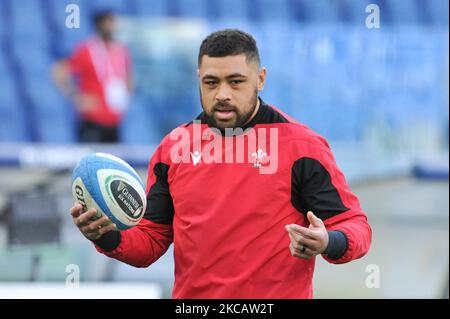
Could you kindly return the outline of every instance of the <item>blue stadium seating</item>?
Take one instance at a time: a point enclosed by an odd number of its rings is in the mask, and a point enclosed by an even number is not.
[[[253,5],[258,9],[260,21],[270,22],[275,21],[288,21],[293,19],[289,5],[289,0],[279,0],[275,1],[269,0],[259,0],[255,1],[252,1]]]
[[[47,46],[49,42],[49,32],[45,20],[43,8],[39,0],[31,0],[15,1],[9,0],[9,6],[11,15],[9,18],[12,38],[16,41],[27,43],[38,43],[42,46]]]
[[[6,58],[3,50],[0,50],[0,79],[3,79],[3,77],[6,77],[8,72],[9,72],[8,60]]]
[[[419,9],[423,9],[418,6],[420,3],[424,3],[424,1],[408,0],[402,0],[400,1],[386,1],[385,3],[388,8],[390,13],[393,18],[394,16],[397,23],[412,24],[416,24],[420,22],[419,13]],[[427,7],[425,3],[425,8]]]
[[[35,81],[39,81],[39,77],[44,77],[50,72],[53,61],[48,51],[41,48],[37,48],[34,46],[21,43],[19,44],[16,43],[11,52],[13,58],[17,64],[22,75],[26,77],[32,77]],[[33,52],[32,56],[30,56],[30,52]]]
[[[158,144],[163,136],[161,132],[161,125],[155,115],[158,111],[160,106],[158,106],[156,101],[147,100],[137,95],[133,99],[128,112],[125,116],[120,129],[121,140],[125,143],[130,144],[144,144],[149,145],[154,144]]]
[[[427,2],[430,15],[433,22],[433,23],[446,27],[448,30],[449,20],[449,1],[433,0],[428,0]]]
[[[232,28],[236,28],[246,32],[250,33],[254,36],[257,41],[261,39],[261,31],[258,27],[258,25],[249,20],[243,19],[244,20],[238,19],[232,19],[224,18],[208,22],[208,32],[213,32],[221,29]]]
[[[421,116],[440,125],[445,121],[443,86],[448,73],[441,66],[448,62],[448,1],[436,0],[421,1],[415,0],[388,1],[384,0],[174,0],[100,0],[96,1],[82,0],[2,0],[0,6],[0,115],[11,120],[0,128],[0,140],[22,141],[31,139],[30,131],[38,141],[59,142],[74,141],[75,114],[69,102],[58,93],[49,78],[49,72],[53,61],[71,53],[75,45],[93,33],[91,15],[96,10],[105,8],[112,9],[121,14],[156,17],[181,17],[206,19],[209,31],[230,27],[240,28],[254,35],[258,42],[263,64],[269,71],[263,98],[298,118],[331,139],[358,140],[362,138],[365,123],[370,118],[386,119],[391,127],[397,128]],[[153,82],[142,85],[123,125],[123,138],[128,143],[146,143],[157,142],[163,133],[189,119],[200,110],[195,80],[175,58],[166,56],[153,71],[160,75]],[[365,28],[366,6],[371,3],[379,4],[381,11],[381,30],[369,30]],[[80,6],[81,26],[78,30],[66,28],[66,6],[69,2]]]
[[[132,10],[130,4],[129,6],[129,1],[123,0],[94,0],[96,1],[91,1],[90,4],[92,8],[92,12],[107,10],[111,10],[118,14],[130,14]]]
[[[10,93],[0,92],[0,116],[3,122],[0,128],[0,142],[25,142],[29,140],[24,117],[22,112],[16,107],[17,105],[14,97]]]
[[[169,15],[169,7],[168,2],[170,1],[162,0],[154,0],[150,2],[147,0],[136,0],[134,5],[137,13],[137,15],[141,16],[150,17],[164,17]]]
[[[6,20],[5,18],[6,14],[6,6],[4,1],[0,2],[0,47],[2,47],[4,43],[7,31]]]
[[[324,24],[336,23],[339,19],[339,12],[335,1],[319,0],[305,0],[304,2],[310,15],[311,19],[318,21],[323,21]]]
[[[26,89],[31,101],[31,114],[34,118],[33,125],[34,133],[38,141],[49,143],[70,143],[75,142],[75,118],[74,113],[69,104],[56,90],[56,89],[48,79],[42,78],[40,82],[33,82],[28,84]]]
[[[203,18],[207,17],[208,13],[208,1],[198,0],[175,0],[170,4],[174,7],[172,9],[177,16],[189,17],[194,18]]]
[[[0,116],[2,123],[0,126],[0,142],[24,142],[29,140],[29,133],[27,129],[27,124],[25,114],[19,101],[13,79],[8,74],[2,67],[0,61]]]
[[[215,0],[216,4],[218,19],[238,20],[242,20],[249,19],[250,15],[248,1],[246,0]]]

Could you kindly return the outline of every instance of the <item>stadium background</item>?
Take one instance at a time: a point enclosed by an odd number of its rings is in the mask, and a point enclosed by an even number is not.
[[[449,214],[448,179],[449,88],[448,79],[448,0],[335,0],[128,0],[91,1],[83,0],[0,0],[0,298],[11,297],[14,291],[32,291],[31,286],[61,292],[73,264],[80,269],[81,287],[90,287],[88,283],[100,283],[96,287],[114,287],[114,283],[126,284],[145,295],[147,284],[152,284],[153,297],[169,297],[173,278],[172,249],[149,269],[134,269],[99,255],[74,227],[67,211],[73,202],[70,192],[70,171],[80,157],[88,152],[103,150],[122,157],[136,167],[145,180],[147,162],[160,139],[172,128],[190,119],[200,112],[196,74],[196,58],[200,42],[209,32],[226,27],[237,27],[249,32],[257,39],[263,64],[268,70],[268,79],[262,97],[326,137],[330,143],[337,160],[360,199],[373,227],[374,240],[370,253],[363,259],[344,266],[328,265],[319,257],[315,277],[315,295],[319,298],[448,298],[448,218]],[[56,89],[50,75],[51,66],[58,59],[67,56],[78,42],[92,34],[91,13],[102,8],[112,9],[120,15],[118,36],[131,49],[136,87],[130,109],[121,128],[121,143],[116,145],[77,145],[75,131],[77,118],[72,106]],[[81,18],[80,29],[66,28],[66,6],[73,3],[79,5]],[[368,29],[366,25],[366,5],[376,3],[380,9],[381,28]],[[375,270],[380,272],[380,288],[368,288],[365,283]],[[142,290],[136,289],[138,283],[144,285]]]

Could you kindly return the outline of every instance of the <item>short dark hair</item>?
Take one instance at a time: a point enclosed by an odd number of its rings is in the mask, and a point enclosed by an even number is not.
[[[92,21],[96,29],[98,29],[101,23],[105,20],[114,16],[114,12],[112,10],[104,9],[106,10],[101,10],[95,11],[92,15]]]
[[[246,54],[247,58],[247,61],[255,61],[260,65],[260,58],[259,53],[255,39],[249,34],[243,31],[236,29],[223,29],[210,34],[202,41],[199,52],[198,59],[198,66],[200,66],[202,58],[205,55],[212,57],[222,57],[242,54]]]

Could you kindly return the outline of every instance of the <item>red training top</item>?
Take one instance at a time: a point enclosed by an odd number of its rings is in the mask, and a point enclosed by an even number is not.
[[[268,157],[271,161],[247,163],[247,154],[251,158],[257,157],[256,148],[245,145],[245,161],[240,163],[226,163],[224,153],[231,139],[234,152],[238,136],[226,137],[213,133],[203,112],[197,119],[202,121],[201,134],[209,134],[209,139],[201,143],[201,155],[195,156],[201,136],[195,133],[198,124],[190,123],[181,126],[165,137],[150,160],[147,186],[148,198],[146,214],[136,227],[120,232],[110,232],[94,243],[100,252],[136,267],[147,267],[165,253],[170,244],[174,242],[175,274],[173,298],[313,298],[312,282],[315,263],[315,258],[308,260],[292,257],[289,248],[290,240],[284,226],[288,224],[309,225],[305,214],[310,210],[323,221],[330,235],[330,243],[323,257],[331,263],[345,263],[361,257],[366,254],[371,243],[371,228],[356,196],[351,192],[343,174],[337,166],[327,142],[315,132],[261,101],[261,105],[256,115],[244,129],[253,128],[257,136],[268,133],[270,128],[276,129],[278,136],[274,139],[276,143],[259,145],[263,153],[260,158]],[[277,169],[272,173],[262,174],[262,168],[274,163]],[[189,138],[183,137],[182,130],[188,131]],[[180,163],[176,155],[180,155],[185,161]],[[215,152],[216,160],[212,161],[210,155]],[[278,157],[274,155],[278,146]]]

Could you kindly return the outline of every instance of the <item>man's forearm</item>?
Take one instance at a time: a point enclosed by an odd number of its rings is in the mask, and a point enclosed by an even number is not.
[[[98,251],[110,257],[136,267],[146,267],[153,263],[166,252],[173,240],[173,234],[172,225],[156,224],[143,218],[138,225],[129,229],[121,231],[111,231],[105,234],[97,240],[93,241]]]

